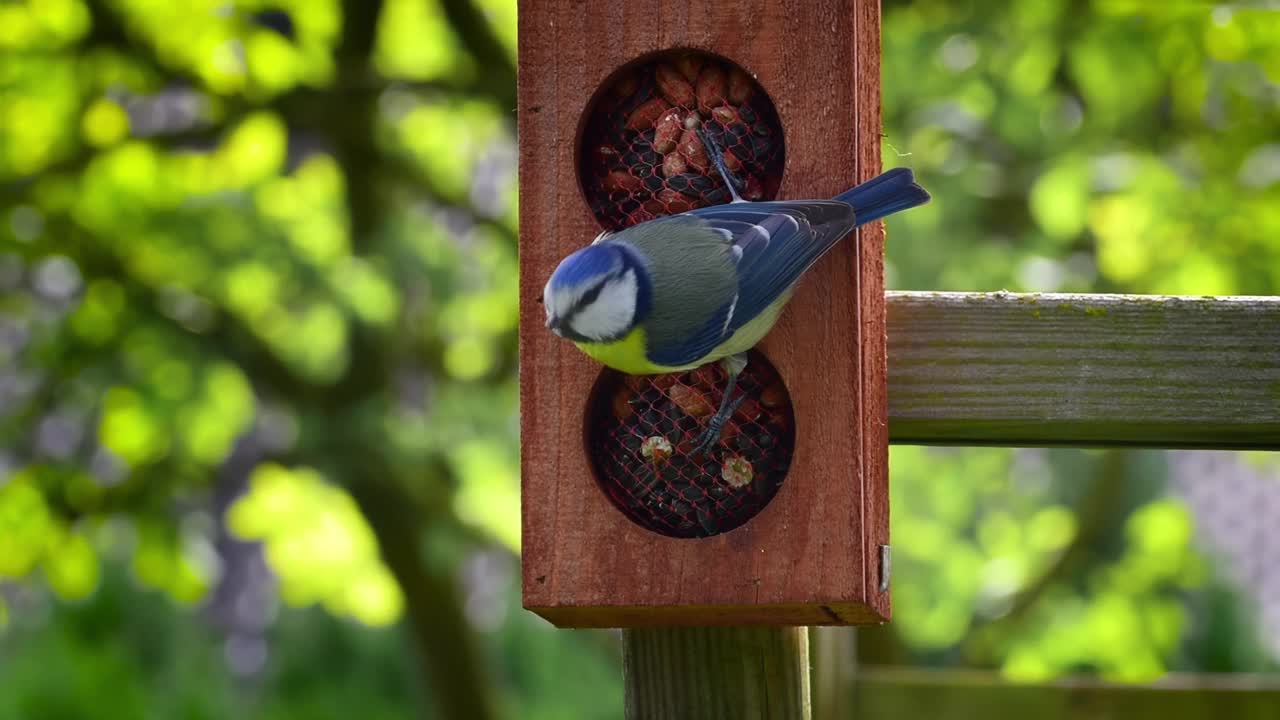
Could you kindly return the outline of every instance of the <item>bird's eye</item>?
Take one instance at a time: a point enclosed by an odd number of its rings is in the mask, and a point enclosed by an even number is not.
[[[604,283],[595,286],[583,294],[583,295],[579,301],[579,306],[585,306],[595,302],[604,287]]]

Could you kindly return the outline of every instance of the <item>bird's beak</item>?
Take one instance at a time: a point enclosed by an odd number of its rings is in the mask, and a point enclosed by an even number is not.
[[[553,315],[548,317],[546,321],[546,327],[559,336],[560,334],[561,319]]]

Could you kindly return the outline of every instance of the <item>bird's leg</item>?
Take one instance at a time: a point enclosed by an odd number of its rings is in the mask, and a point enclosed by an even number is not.
[[[724,425],[731,417],[745,398],[740,392],[735,399],[734,394],[739,376],[747,364],[747,353],[737,353],[721,360],[721,365],[728,375],[727,383],[719,409],[709,422],[701,437],[693,455],[698,456],[708,453],[712,447],[719,442]]]
[[[723,151],[718,144],[702,127],[698,127],[695,131],[703,144],[709,156],[720,175],[732,198],[732,202],[744,202],[739,194],[737,188],[737,180],[726,167],[723,158]]]

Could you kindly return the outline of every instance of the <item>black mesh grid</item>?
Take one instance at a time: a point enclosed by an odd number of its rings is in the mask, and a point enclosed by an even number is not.
[[[749,201],[775,199],[782,175],[784,156],[783,137],[776,110],[765,92],[749,74],[727,60],[696,51],[670,51],[617,73],[598,94],[585,122],[579,155],[582,185],[593,213],[606,229],[617,230],[653,218],[729,201],[729,193],[696,133],[700,127],[719,144],[726,166],[737,177],[739,194]]]
[[[684,373],[650,376],[629,376],[606,369],[597,382],[588,411],[586,441],[597,479],[607,496],[628,517],[641,526],[667,536],[686,538],[707,537],[737,528],[761,511],[776,494],[789,468],[794,445],[794,423],[789,396],[775,369],[755,350],[736,387],[747,396],[725,427],[720,440],[706,456],[691,457],[702,431],[722,400],[726,377],[717,363]]]

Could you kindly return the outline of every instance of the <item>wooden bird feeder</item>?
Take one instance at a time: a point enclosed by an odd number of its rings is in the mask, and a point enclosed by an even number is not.
[[[718,138],[749,199],[826,199],[880,172],[879,8],[876,0],[824,0],[801,4],[608,0],[588,4],[549,0],[521,7],[519,68],[521,381],[524,606],[562,627],[628,627],[666,625],[842,625],[886,622],[889,618],[886,386],[882,224],[874,222],[842,242],[805,276],[777,327],[757,349],[742,383],[747,397],[709,458],[690,457],[691,441],[719,399],[724,377],[713,367],[674,376],[631,378],[607,371],[543,327],[542,287],[560,260],[605,230],[727,199],[722,185],[690,139],[695,125]]]

